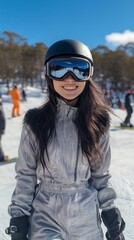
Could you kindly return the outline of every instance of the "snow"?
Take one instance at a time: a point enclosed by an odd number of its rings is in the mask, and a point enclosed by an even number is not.
[[[126,228],[124,232],[126,240],[134,240],[134,130],[125,129],[125,130],[120,129],[116,129],[111,127],[110,133],[112,156],[111,171],[112,179],[111,177],[112,184],[116,191],[118,196],[116,202],[116,206],[119,208],[126,223]],[[27,110],[43,104],[46,98],[46,95],[41,93],[40,89],[28,88],[28,98],[27,102],[21,102],[22,116],[11,119],[11,112],[12,104],[9,98],[5,94],[3,97],[3,106],[6,117],[6,131],[2,139],[2,144],[6,155],[10,156],[10,158],[18,156],[18,149],[21,131],[23,118]],[[15,163],[0,166],[0,230],[0,240],[7,240],[11,238],[4,233],[6,228],[9,224],[10,217],[7,211],[8,205],[10,204],[11,198],[12,193],[15,187]],[[114,109],[115,112],[119,117],[112,115],[112,121],[111,125],[114,126],[119,125],[124,118],[126,114],[125,110]],[[131,120],[134,125],[134,113]],[[103,227],[105,232],[104,225]]]

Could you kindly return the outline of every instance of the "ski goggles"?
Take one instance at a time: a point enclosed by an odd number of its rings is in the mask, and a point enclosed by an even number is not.
[[[92,75],[93,67],[89,61],[81,58],[57,58],[50,60],[46,65],[46,75],[55,80],[61,81],[65,79],[66,77],[70,75],[77,81],[87,81]]]

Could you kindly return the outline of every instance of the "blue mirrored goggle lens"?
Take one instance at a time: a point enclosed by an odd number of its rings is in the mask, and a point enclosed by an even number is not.
[[[48,64],[47,71],[47,75],[53,79],[62,80],[63,77],[70,72],[70,73],[72,72],[78,80],[88,80],[90,76],[91,66],[89,62],[85,60],[81,59],[74,59],[69,58],[65,59],[55,59],[51,60]]]

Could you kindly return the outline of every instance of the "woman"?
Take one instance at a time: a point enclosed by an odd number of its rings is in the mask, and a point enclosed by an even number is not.
[[[109,182],[110,149],[109,142],[109,125],[110,121],[109,114],[111,110],[109,106],[105,101],[101,92],[92,79],[93,71],[93,61],[91,53],[87,47],[82,42],[71,40],[62,40],[55,43],[49,48],[45,58],[45,71],[48,87],[48,101],[41,107],[28,111],[25,117],[24,122],[19,150],[19,159],[16,165],[17,178],[17,184],[12,197],[12,203],[9,207],[9,213],[11,216],[10,226],[6,231],[12,239],[23,240],[68,240],[100,240],[104,239],[101,227],[101,221],[98,208],[102,209],[101,216],[108,230],[106,234],[107,239],[117,240],[124,239],[122,232],[125,226],[119,210],[114,204],[116,194]]]

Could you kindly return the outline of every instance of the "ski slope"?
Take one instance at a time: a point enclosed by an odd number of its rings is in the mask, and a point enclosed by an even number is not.
[[[116,204],[119,208],[126,223],[126,228],[124,232],[126,240],[134,240],[134,130],[124,129],[125,130],[111,128],[110,132],[111,138],[112,161],[111,166],[111,173],[112,177],[111,180],[114,187],[117,193],[117,197]],[[29,88],[28,98],[27,102],[21,102],[21,108],[23,115],[19,117],[11,119],[10,116],[12,105],[9,99],[5,96],[3,104],[4,111],[6,116],[6,130],[5,134],[2,139],[3,148],[5,152],[5,154],[10,156],[10,158],[18,156],[18,149],[21,131],[23,118],[26,111],[30,108],[34,107],[39,106],[43,103],[46,98],[46,94],[41,94],[40,90],[31,88]],[[8,226],[10,217],[7,211],[8,206],[10,203],[11,195],[14,189],[15,185],[15,171],[14,169],[15,163],[6,165],[0,166],[0,240],[6,240],[11,239],[4,233],[4,229]],[[122,120],[125,116],[125,111],[116,109],[115,112],[120,118],[112,116],[112,120],[111,125],[119,125]],[[131,120],[134,125],[134,113]]]

